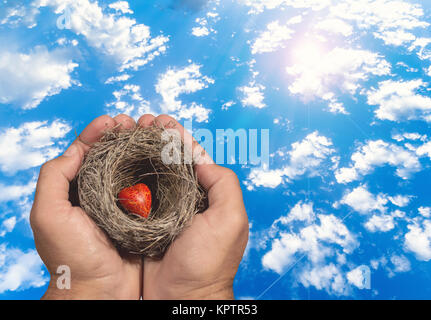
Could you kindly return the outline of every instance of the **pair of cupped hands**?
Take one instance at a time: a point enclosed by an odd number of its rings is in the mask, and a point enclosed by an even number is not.
[[[171,245],[161,260],[153,260],[134,255],[121,255],[106,235],[80,207],[73,206],[69,199],[70,183],[78,173],[84,157],[93,144],[101,138],[106,130],[116,128],[116,130],[130,129],[136,126],[147,127],[155,122],[178,130],[183,138],[190,134],[174,119],[165,115],[158,116],[144,115],[136,123],[130,116],[120,115],[113,118],[105,115],[92,121],[66,151],[63,155],[44,164],[41,168],[30,218],[37,251],[50,273],[51,279],[43,299],[233,299],[233,281],[243,255],[248,239],[248,221],[239,182],[233,171],[217,165],[206,155],[207,159],[194,166],[200,183],[209,193],[209,207],[205,212],[194,217],[192,223]],[[70,289],[58,288],[57,281],[60,276],[57,272],[59,266],[68,266],[71,274]],[[198,145],[194,144],[190,147],[203,149]]]

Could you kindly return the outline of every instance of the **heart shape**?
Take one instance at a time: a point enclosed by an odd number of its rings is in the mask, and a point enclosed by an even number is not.
[[[130,187],[125,188],[120,191],[118,195],[118,199],[123,208],[132,214],[138,215],[144,218],[148,218],[151,210],[152,198],[151,192],[149,188],[146,184],[141,183]]]

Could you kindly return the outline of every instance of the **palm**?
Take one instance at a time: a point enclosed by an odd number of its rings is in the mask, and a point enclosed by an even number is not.
[[[36,239],[36,244],[43,243],[37,248],[52,275],[60,265],[66,265],[70,268],[72,277],[76,281],[80,281],[84,282],[90,279],[95,279],[101,282],[110,282],[114,288],[114,283],[126,287],[124,291],[135,292],[138,299],[140,287],[138,283],[140,278],[141,270],[141,259],[136,257],[122,257],[112,243],[103,232],[95,224],[81,208],[77,207],[69,207],[63,211],[51,216],[55,221],[48,221],[58,227],[49,229],[49,234],[45,234],[44,229],[37,233]]]
[[[233,265],[232,270],[236,268],[240,261],[230,261],[232,255],[226,255],[225,252],[232,252],[233,247],[240,248],[237,250],[243,250],[242,245],[238,246],[237,239],[226,237],[226,230],[214,224],[209,211],[195,217],[191,226],[184,231],[172,244],[164,256],[161,260],[144,260],[144,291],[143,295],[144,299],[148,298],[164,296],[170,297],[171,293],[165,290],[176,291],[176,287],[181,288],[179,295],[180,298],[186,297],[189,292],[200,289],[208,284],[218,284],[229,283],[234,279],[221,277],[218,275],[224,275],[229,267]],[[178,298],[178,292],[175,292],[175,298]]]

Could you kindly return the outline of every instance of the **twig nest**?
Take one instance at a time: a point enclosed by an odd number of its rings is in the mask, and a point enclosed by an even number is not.
[[[138,127],[132,130],[113,130],[106,132],[103,138],[91,148],[85,158],[77,178],[79,202],[84,211],[93,219],[98,226],[104,230],[118,248],[130,253],[139,254],[154,258],[160,258],[172,242],[189,224],[194,215],[204,210],[207,196],[199,184],[192,164],[183,161],[179,164],[164,164],[162,153],[167,142],[162,140],[162,134],[165,128],[155,125],[147,128]],[[118,195],[121,190],[140,183],[144,183],[150,188],[153,200],[149,217],[145,218],[127,212],[118,201]],[[174,151],[184,159],[184,146],[182,142],[174,145]]]

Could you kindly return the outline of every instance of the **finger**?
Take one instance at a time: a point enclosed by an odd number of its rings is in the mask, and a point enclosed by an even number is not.
[[[120,126],[120,130],[129,129],[133,129],[136,125],[136,123],[134,119],[129,116],[124,114],[119,114],[121,115],[118,115],[113,118],[116,123],[116,124]]]
[[[146,128],[153,125],[155,118],[155,116],[150,114],[146,114],[142,116],[141,116],[137,123],[138,123],[139,126],[143,128]]]
[[[233,209],[243,209],[244,207],[241,188],[237,176],[232,170],[216,165],[210,157],[205,151],[197,142],[188,131],[173,118],[166,115],[161,115],[156,118],[156,122],[168,127],[178,130],[185,144],[192,145],[194,157],[198,153],[203,153],[203,158],[204,160],[195,165],[196,172],[200,183],[208,192],[209,202],[210,208],[232,208],[229,210],[218,210],[218,212],[227,212],[228,215]]]
[[[50,211],[54,207],[71,205],[68,200],[69,194],[69,184],[76,175],[80,167],[86,151],[96,142],[101,138],[106,130],[114,128],[116,123],[110,116],[101,116],[90,123],[82,132],[66,151],[63,155],[44,164],[41,169],[36,189],[34,205],[41,207],[42,211]]]
[[[209,207],[215,209],[231,208],[226,214],[229,214],[236,209],[243,209],[244,207],[242,192],[239,181],[235,173],[230,169],[214,164],[202,165],[196,166],[196,171],[201,185],[208,193]]]

